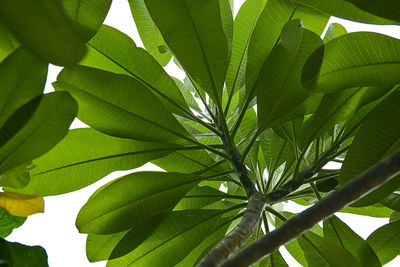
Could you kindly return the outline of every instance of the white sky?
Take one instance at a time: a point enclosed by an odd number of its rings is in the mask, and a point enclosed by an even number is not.
[[[79,234],[75,226],[75,219],[80,209],[95,190],[107,182],[130,172],[142,170],[153,170],[158,169],[155,165],[147,164],[140,168],[127,172],[115,172],[88,187],[71,193],[55,196],[45,198],[45,213],[29,216],[24,225],[19,228],[14,230],[7,240],[29,245],[39,245],[44,247],[48,253],[50,267],[68,267],[72,266],[83,267],[96,267],[105,266],[106,262],[93,263],[89,263],[86,257],[85,248],[86,235]],[[114,0],[110,11],[106,18],[105,23],[118,29],[133,38],[138,46],[143,47],[133,21],[127,0]],[[336,214],[363,238],[365,238],[377,228],[389,222],[388,219],[380,219],[341,213]],[[334,18],[329,22],[338,22],[345,26],[349,32],[356,31],[374,31],[386,34],[400,39],[400,32],[398,26],[378,26],[356,23]],[[53,91],[51,83],[55,81],[58,73],[62,68],[50,65],[45,92]],[[182,73],[172,63],[167,66],[167,72],[179,78],[183,78]],[[281,249],[281,252],[288,261],[290,267],[295,267],[300,266],[290,255],[285,249]],[[305,208],[301,206],[292,204],[286,207],[289,211],[297,212]],[[395,260],[386,265],[391,267],[400,266],[400,257],[397,257]],[[235,0],[235,9],[241,5],[244,0]],[[72,128],[82,127],[79,121],[74,121]]]

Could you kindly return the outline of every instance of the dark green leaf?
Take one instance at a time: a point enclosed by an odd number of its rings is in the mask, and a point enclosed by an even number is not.
[[[203,241],[204,237],[208,235],[221,215],[221,210],[187,210],[183,211],[172,212],[156,229],[151,235],[132,252],[120,258],[108,261],[107,267],[132,266],[152,266],[157,267],[170,266],[174,266],[183,259],[195,248]],[[152,226],[147,224],[142,226],[142,231],[131,232],[130,238],[134,240],[147,228]]]
[[[397,104],[400,103],[400,91],[395,91],[384,100],[372,111],[368,115],[358,132],[348,152],[339,177],[339,181],[342,185],[355,177],[387,156],[396,149],[400,147],[400,106]],[[398,175],[377,189],[374,190],[352,205],[355,206],[366,206],[375,203],[388,195],[400,186],[400,176]]]
[[[394,192],[380,201],[381,204],[391,209],[398,211],[400,211],[400,194],[395,192]]]
[[[344,267],[346,266],[351,267],[360,267],[362,266],[350,252],[341,247],[329,242],[328,240],[315,234],[311,232],[307,232],[307,233],[297,239],[301,247],[304,251],[309,267],[335,267],[339,266]]]
[[[47,74],[47,64],[40,61],[24,49],[23,48],[19,48],[5,59],[0,65],[0,128],[13,112],[26,103],[43,92]]]
[[[400,22],[399,17],[400,19],[400,2],[396,0],[381,0],[375,1],[353,0],[347,0],[345,1],[350,2],[360,9],[372,14],[376,15],[380,17],[395,21]]]
[[[349,88],[367,86],[391,87],[395,84],[400,82],[399,74],[400,72],[400,40],[385,35],[369,32],[357,32],[346,34],[333,39],[314,51],[303,67],[302,80],[303,84],[307,89],[318,92],[334,92]]]
[[[17,243],[12,242],[8,242],[5,240],[0,238],[0,263],[6,264],[1,266],[10,267],[21,267],[25,266],[34,267],[48,267],[47,259],[47,255],[45,249],[39,246],[27,246]]]
[[[31,181],[27,187],[17,191],[21,193],[43,195],[55,195],[70,192],[84,187],[91,184],[101,178],[114,171],[133,169],[138,167],[156,158],[162,157],[178,149],[178,146],[171,144],[143,142],[126,139],[112,137],[88,128],[71,130],[66,137],[53,149],[48,153],[34,161],[36,167],[31,173]]]
[[[151,16],[161,32],[167,44],[187,72],[202,88],[208,92],[212,99],[218,103],[221,99],[223,86],[229,59],[227,40],[222,25],[220,11],[219,1],[211,0],[205,0],[201,1],[193,0],[145,0],[146,5]]]
[[[136,47],[135,43],[130,37],[119,31],[107,25],[103,25],[98,32],[88,43],[88,53],[79,64],[120,74],[124,74],[130,76],[154,92],[167,109],[175,113],[183,116],[184,114],[179,107],[189,110],[179,90],[171,78],[148,52],[141,48]]]
[[[396,257],[400,252],[400,221],[395,221],[381,227],[376,230],[367,238],[367,242],[375,252],[379,259],[382,265],[387,263]]]
[[[329,241],[349,251],[363,266],[367,267],[377,266],[377,267],[381,266],[378,257],[368,244],[349,227],[336,216],[332,216],[327,220],[324,221],[323,225],[324,233],[324,237]]]
[[[282,31],[280,44],[273,49],[264,64],[260,71],[260,75],[257,80],[256,84],[257,92],[257,104],[259,125],[262,129],[266,128],[300,104],[309,96],[309,92],[302,87],[300,77],[300,72],[309,55],[318,47],[322,44],[321,39],[314,33],[301,27],[299,20],[294,20],[285,25]]]
[[[0,62],[1,62],[9,55],[15,50],[19,47],[19,43],[17,41],[12,35],[8,29],[5,25],[5,24],[0,21]]]
[[[115,181],[100,188],[88,201],[82,208],[79,213],[76,222],[77,227],[81,232],[97,234],[107,234],[122,231],[143,223],[154,216],[170,211],[185,194],[196,184],[201,181],[201,177],[191,174],[155,172],[136,172],[120,178]]]
[[[82,40],[87,41],[91,39],[96,33],[102,24],[108,12],[111,5],[112,0],[98,0],[94,1],[90,0],[62,0],[62,4],[66,14],[77,24],[77,30]]]
[[[0,2],[0,18],[14,35],[24,46],[37,55],[45,60],[57,65],[72,65],[79,61],[84,55],[86,51],[83,41],[78,36],[72,23],[67,17],[59,1],[47,0],[42,0],[39,5],[35,0],[22,0],[18,1],[8,0],[4,0]]]
[[[359,9],[347,0],[337,0],[333,1],[329,0],[294,0],[295,3],[299,4],[303,4],[320,12],[323,12],[330,15],[364,23],[379,24],[398,24],[398,22],[394,20],[391,20],[376,16],[370,13]],[[374,4],[373,5],[380,5],[382,4],[373,0]],[[366,1],[358,0],[363,3],[371,1]]]
[[[11,116],[0,131],[0,136],[9,132],[14,132],[15,122],[27,116],[32,118],[0,148],[0,173],[4,172],[21,164],[29,162],[45,153],[62,139],[67,133],[70,124],[75,117],[77,110],[77,106],[76,102],[68,93],[62,92],[56,92],[37,97],[21,107]],[[24,114],[31,111],[30,107],[33,102],[39,102],[37,107],[33,114]]]
[[[26,218],[24,217],[20,217],[11,215],[4,210],[0,208],[0,238],[4,238],[10,234],[13,230],[14,229],[19,227],[25,222]]]
[[[142,41],[147,51],[163,66],[167,65],[170,60],[172,55],[156,25],[154,23],[145,5],[144,0],[129,0],[129,3],[134,21],[139,34]]]
[[[127,138],[138,140],[159,142],[166,141],[174,141],[182,137],[187,137],[189,135],[173,116],[154,95],[152,92],[136,80],[127,76],[113,73],[91,68],[78,66],[74,68],[65,68],[59,75],[57,81],[54,85],[56,90],[64,90],[70,92],[79,104],[78,118],[95,129],[112,136]]]

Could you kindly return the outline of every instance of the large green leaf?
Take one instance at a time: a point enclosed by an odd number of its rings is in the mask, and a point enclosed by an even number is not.
[[[257,80],[256,84],[257,92],[257,112],[260,127],[264,129],[299,105],[311,94],[301,86],[301,70],[306,60],[313,51],[322,44],[322,40],[314,33],[301,27],[299,20],[293,20],[286,24],[282,31],[280,44],[273,49],[264,64],[260,71],[260,75]]]
[[[247,62],[245,80],[246,78],[246,93],[249,94],[252,90],[260,74],[260,70],[272,49],[278,42],[281,31],[284,26],[291,18],[295,11],[295,5],[289,0],[269,0],[265,6],[259,17],[256,25],[253,31],[249,42]]]
[[[341,184],[344,184],[383,159],[396,149],[400,147],[400,106],[397,104],[400,103],[400,91],[396,90],[378,105],[375,109],[370,112],[359,130],[348,152],[340,173],[339,180]],[[388,195],[400,186],[400,176],[397,175],[379,188],[374,190],[352,205],[355,206],[366,206],[375,203]]]
[[[62,4],[66,14],[78,25],[77,30],[81,37],[84,41],[88,41],[95,34],[102,24],[108,12],[111,5],[112,0],[99,0],[95,1],[89,0],[62,0]]]
[[[347,0],[337,0],[333,1],[329,0],[294,0],[295,3],[305,5],[318,11],[323,12],[330,15],[364,23],[379,24],[398,24],[398,21],[387,19],[377,16],[365,11],[361,10],[355,6]],[[375,5],[382,5],[382,3],[378,1],[373,1],[373,3],[370,1],[354,0],[363,3],[368,3],[370,6]],[[395,12],[396,8],[390,7],[387,8],[394,10],[391,12]],[[394,2],[395,0],[390,1]],[[385,7],[381,7],[382,9]]]
[[[104,260],[108,260],[112,252],[119,242],[126,234],[129,230],[124,231],[112,234],[104,235],[98,235],[88,234],[86,242],[86,253],[87,257],[90,262],[95,262]]]
[[[107,267],[132,266],[174,266],[184,258],[203,241],[204,237],[208,235],[221,215],[221,210],[186,210],[173,212],[161,223],[149,237],[134,250],[123,257],[108,261]],[[133,230],[126,235],[126,242],[134,242],[144,232],[147,227],[152,227],[149,223],[142,226],[143,230],[135,231]]]
[[[185,194],[197,183],[201,181],[201,177],[193,174],[186,174],[167,172],[136,172],[118,179],[111,183],[106,185],[98,190],[81,209],[76,220],[76,224],[80,232],[98,234],[107,234],[122,231],[143,223],[154,216],[170,211]]]
[[[26,218],[27,217],[23,217],[15,216],[11,215],[4,210],[0,208],[0,238],[4,238],[10,234],[13,230],[14,229],[19,227],[25,222]]]
[[[387,263],[396,257],[400,252],[400,221],[395,221],[381,227],[376,230],[367,238],[367,242],[375,252],[379,259],[382,265]]]
[[[144,0],[129,0],[129,3],[134,21],[139,34],[142,41],[147,51],[163,66],[164,66],[171,60],[172,54],[166,44],[159,30],[153,21],[145,5]]]
[[[267,1],[265,0],[249,0],[244,2],[235,18],[233,29],[232,52],[226,76],[226,84],[228,92],[232,94],[238,90],[243,85],[244,81],[246,62],[248,44],[260,14],[264,7]]]
[[[182,137],[187,139],[189,135],[173,116],[154,95],[153,93],[136,80],[127,76],[113,73],[91,68],[78,66],[73,68],[65,68],[59,75],[57,81],[54,85],[56,90],[64,90],[70,92],[79,104],[78,118],[95,129],[112,136],[147,141],[174,141]]]
[[[353,4],[360,9],[372,14],[376,15],[380,17],[395,21],[400,22],[400,11],[399,13],[400,7],[400,2],[396,0],[384,0],[374,1],[354,0],[345,0]]]
[[[339,266],[344,267],[360,267],[362,266],[350,252],[339,246],[329,242],[328,240],[315,234],[311,232],[307,232],[307,233],[297,239],[301,247],[304,251],[305,256],[307,260],[309,267],[335,267]]]
[[[120,74],[125,74],[130,76],[154,92],[163,104],[172,112],[182,115],[184,115],[178,106],[189,110],[178,88],[170,77],[150,54],[145,50],[136,46],[133,40],[128,36],[118,30],[104,24],[98,32],[87,44],[88,52],[85,57],[81,60],[79,64]]]
[[[26,246],[18,243],[10,242],[0,238],[0,262],[3,266],[12,267],[28,266],[31,267],[48,267],[47,256],[45,249],[39,246]]]
[[[317,34],[320,35],[324,32],[326,25],[329,21],[330,15],[329,15],[318,10],[314,9],[311,8],[306,5],[301,5],[297,4],[295,13],[291,19],[300,19],[302,22],[305,28],[312,31]]]
[[[342,35],[347,34],[347,31],[341,24],[337,23],[331,23],[327,29],[323,39],[325,43],[333,39]]]
[[[364,266],[375,266],[379,267],[381,265],[377,256],[368,244],[348,226],[338,218],[336,216],[332,216],[327,220],[325,220],[323,224],[324,236],[327,240],[333,243],[342,247],[347,250]]]
[[[44,88],[47,74],[47,64],[41,61],[22,48],[19,48],[6,58],[0,65],[0,128],[12,113],[21,106],[42,93]]]
[[[47,0],[42,0],[39,5],[36,0],[22,0],[18,1],[8,0],[2,0],[0,3],[0,18],[19,41],[28,49],[45,60],[57,65],[72,65],[79,61],[84,55],[86,51],[83,41],[78,36],[72,23],[66,15],[59,1]]]
[[[17,41],[12,35],[8,29],[5,25],[5,24],[0,21],[0,62],[1,62],[16,49],[19,47],[19,43]]]
[[[25,187],[17,192],[29,194],[34,194],[46,196],[60,194],[73,191],[84,187],[91,184],[101,178],[114,171],[121,170],[125,170],[137,168],[151,160],[165,156],[179,148],[174,144],[142,142],[126,139],[112,137],[101,133],[89,128],[71,130],[66,137],[52,150],[34,161],[36,167],[31,173],[31,182]]]
[[[69,127],[77,112],[77,106],[76,102],[68,93],[62,92],[55,92],[34,98],[34,99],[21,107],[7,120],[0,132],[0,142],[9,140],[0,147],[0,173],[4,172],[21,164],[26,163],[42,155],[59,142],[67,133]],[[17,121],[24,120],[27,116],[31,119],[19,129]],[[35,108],[32,115],[32,106]],[[15,128],[18,128],[16,132]]]
[[[307,89],[318,92],[334,92],[352,87],[373,86],[386,86],[390,87],[400,82],[399,74],[400,72],[400,40],[385,35],[369,32],[356,32],[354,33],[346,34],[333,39],[314,51],[305,64],[302,74],[302,80],[303,84]]]
[[[393,210],[390,209],[385,207],[368,206],[364,207],[352,207],[348,206],[341,210],[340,212],[355,214],[373,217],[380,218],[388,218],[392,214]]]
[[[393,210],[400,211],[400,194],[395,192],[385,198],[380,201],[380,203],[386,207],[387,207]]]
[[[36,167],[30,162],[19,165],[19,166],[10,169],[0,174],[0,186],[13,188],[15,189],[24,187],[28,184],[30,180],[30,176],[29,172]]]
[[[201,1],[193,0],[144,0],[151,16],[158,27],[170,49],[190,76],[205,90],[206,90],[214,101],[220,102],[222,95],[222,91],[229,59],[227,39],[222,25],[220,11],[219,1],[211,0],[205,0]]]

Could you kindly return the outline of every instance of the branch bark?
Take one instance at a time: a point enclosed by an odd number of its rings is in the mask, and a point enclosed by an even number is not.
[[[329,217],[346,206],[357,200],[372,190],[383,184],[400,172],[400,150],[398,150],[384,160],[375,165],[352,180],[336,191],[326,197],[316,204],[299,214],[293,217],[271,232],[270,232],[244,249],[239,253],[224,263],[221,267],[229,267],[248,266],[262,259],[270,254],[281,246],[305,232],[320,221]]]

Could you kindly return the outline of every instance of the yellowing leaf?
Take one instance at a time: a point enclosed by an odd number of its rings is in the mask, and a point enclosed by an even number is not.
[[[0,208],[4,209],[10,214],[16,216],[26,217],[33,214],[38,213],[44,213],[44,200],[42,196],[32,195],[28,195],[16,193],[8,192],[0,192]]]

